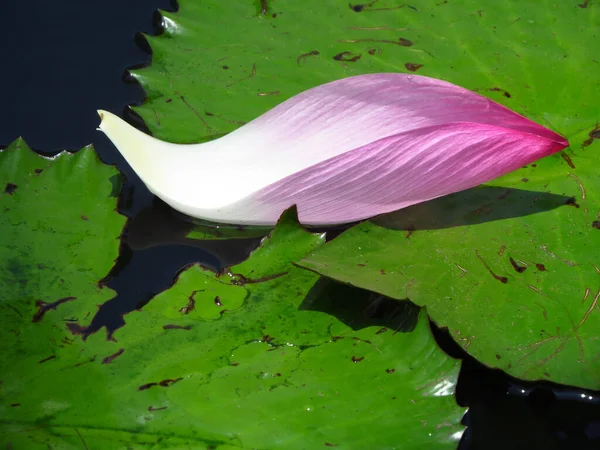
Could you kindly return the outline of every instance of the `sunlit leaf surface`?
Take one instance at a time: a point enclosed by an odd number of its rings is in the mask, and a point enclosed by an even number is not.
[[[105,449],[110,448],[199,448],[214,449],[255,448],[294,449],[334,446],[340,448],[454,448],[464,429],[459,424],[464,410],[456,405],[453,394],[460,363],[446,356],[435,344],[424,311],[368,292],[338,285],[291,264],[322,244],[324,237],[301,230],[291,211],[248,260],[218,276],[194,264],[180,273],[173,287],[157,296],[143,309],[126,316],[127,325],[106,337],[101,333],[89,335],[88,326],[97,306],[111,294],[99,288],[96,281],[109,269],[116,254],[123,218],[114,211],[114,169],[102,166],[90,148],[73,155],[62,154],[52,161],[38,157],[20,140],[0,154],[0,180],[7,186],[3,196],[3,255],[0,381],[0,445],[7,448]]]
[[[484,3],[472,0],[398,2],[387,0],[350,4],[346,1],[188,1],[182,0],[180,12],[165,14],[165,36],[148,38],[154,52],[152,67],[134,73],[149,94],[149,102],[136,109],[157,137],[178,142],[196,142],[229,132],[303,90],[344,76],[383,71],[414,73],[440,78],[479,92],[568,137],[572,148],[481,188],[406,210],[355,228],[306,259],[304,265],[336,279],[422,305],[440,325],[448,326],[458,343],[483,362],[525,379],[545,379],[595,389],[600,388],[598,351],[600,321],[598,256],[600,186],[597,173],[599,149],[600,65],[595,44],[600,38],[600,3],[517,0]]]

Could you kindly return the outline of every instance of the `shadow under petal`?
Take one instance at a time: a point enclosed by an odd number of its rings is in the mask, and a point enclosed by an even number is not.
[[[311,289],[299,307],[299,310],[321,311],[335,317],[356,331],[371,326],[378,326],[398,332],[411,332],[416,326],[418,319],[420,308],[407,300],[395,300],[377,293],[347,285],[328,278],[320,278]]]
[[[246,259],[252,250],[259,246],[262,238],[269,233],[270,229],[255,229],[243,227],[225,227],[221,228],[205,226],[185,220],[182,216],[161,200],[155,197],[152,206],[144,209],[129,221],[124,237],[127,244],[135,251],[141,251],[157,247],[177,245],[201,249],[209,253],[218,259],[222,267],[236,264]]]
[[[442,197],[379,216],[371,220],[375,225],[394,230],[405,230],[409,231],[442,229],[466,225],[471,225],[510,218],[521,217],[549,211],[574,202],[573,197],[537,191],[530,191],[512,188],[489,186],[480,186]]]

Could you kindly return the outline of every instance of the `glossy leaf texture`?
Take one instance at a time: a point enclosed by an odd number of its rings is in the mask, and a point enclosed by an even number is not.
[[[559,157],[547,159],[488,185],[399,211],[360,225],[344,233],[325,247],[306,258],[301,264],[322,274],[399,299],[409,298],[418,305],[426,305],[428,313],[441,326],[447,326],[456,341],[468,352],[487,365],[503,369],[515,377],[530,380],[541,379],[593,389],[600,389],[600,363],[596,357],[600,349],[600,268],[597,249],[600,244],[600,175],[595,168],[600,161],[590,148],[589,153],[571,158],[575,170]]]
[[[337,285],[290,263],[323,244],[323,236],[306,232],[297,225],[295,213],[290,211],[248,260],[218,276],[195,264],[182,271],[172,287],[154,298],[144,309],[126,316],[127,324],[108,340],[96,333],[84,341],[67,330],[86,336],[85,319],[80,312],[66,309],[76,301],[58,305],[35,324],[27,313],[11,318],[14,327],[4,340],[16,349],[26,337],[24,326],[40,326],[51,327],[55,335],[37,348],[3,361],[0,444],[14,448],[198,448],[215,449],[254,448],[291,449],[328,447],[363,449],[386,447],[455,449],[463,430],[459,423],[464,410],[456,405],[453,394],[460,363],[444,354],[433,340],[425,313],[409,303],[402,304],[365,291]],[[27,372],[7,370],[8,363],[29,368]],[[80,319],[67,328],[65,318]],[[18,302],[10,297],[8,306]]]
[[[115,212],[120,185],[120,177],[115,169],[101,163],[92,147],[87,147],[74,154],[63,152],[51,158],[44,158],[29,149],[24,140],[18,139],[0,153],[0,207],[2,211],[0,218],[0,370],[0,422],[2,447],[12,441],[15,448],[32,448],[26,432],[13,441],[12,432],[23,417],[31,419],[34,410],[39,411],[39,417],[51,417],[77,403],[86,405],[86,398],[95,388],[83,384],[78,374],[68,369],[93,357],[77,344],[66,326],[89,320],[97,310],[97,306],[113,296],[113,291],[98,284],[111,268],[118,255],[119,239],[126,218]],[[79,397],[71,396],[71,386],[78,383],[82,386]],[[58,362],[67,368],[58,373],[48,368]],[[52,400],[67,395],[61,403]],[[16,442],[29,442],[23,446]]]
[[[155,137],[173,142],[193,143],[223,135],[264,113],[286,99],[312,87],[352,75],[381,72],[405,72],[439,78],[486,95],[533,120],[560,133],[576,134],[578,146],[591,130],[587,115],[597,107],[591,94],[596,88],[597,61],[590,45],[578,45],[582,42],[594,42],[597,37],[598,6],[592,2],[586,9],[575,4],[514,0],[482,6],[474,0],[447,2],[416,1],[408,5],[386,0],[354,5],[342,0],[323,2],[312,0],[300,3],[289,0],[267,1],[267,12],[261,13],[261,2],[234,0],[225,3],[214,0],[199,3],[181,0],[179,13],[163,13],[164,36],[147,37],[153,51],[152,66],[132,72],[148,93],[148,102],[133,109],[142,116]]]
[[[488,185],[376,219],[342,236],[327,249],[306,259],[305,265],[323,274],[398,298],[408,298],[420,305],[427,305],[429,314],[439,325],[448,326],[453,336],[468,352],[487,365],[500,368],[517,377],[529,380],[541,379],[594,389],[600,388],[598,353],[600,314],[600,262],[597,250],[600,239],[600,180],[597,168],[600,161],[597,106],[600,102],[600,72],[591,69],[596,64],[591,46],[575,46],[581,36],[573,32],[573,26],[590,39],[596,39],[600,22],[597,5],[583,8],[562,6],[549,13],[528,20],[536,34],[529,34],[529,27],[519,29],[525,41],[518,51],[523,76],[507,80],[501,86],[512,94],[505,103],[520,97],[527,115],[544,119],[558,127],[574,145],[560,156],[553,156],[499,179]],[[543,41],[544,32],[536,25],[542,16],[547,25],[553,24],[550,37]],[[573,95],[559,95],[551,90],[552,85]],[[575,73],[575,67],[581,67],[580,75],[567,75]],[[381,276],[382,269],[390,276]]]
[[[504,1],[482,4],[473,0],[445,2],[418,1],[405,4],[384,0],[349,5],[347,1],[266,2],[266,12],[259,2],[181,1],[179,13],[164,14],[165,36],[148,38],[154,52],[152,67],[133,72],[150,96],[147,103],[136,108],[156,137],[177,142],[196,142],[227,133],[307,88],[350,75],[395,71],[431,76],[474,90],[567,137],[573,146],[561,156],[554,156],[488,185],[409,209],[351,230],[306,260],[306,265],[326,275],[398,298],[408,298],[424,306],[438,324],[447,326],[460,344],[484,363],[525,379],[544,379],[598,389],[597,366],[598,293],[600,276],[596,271],[598,205],[596,168],[600,134],[598,119],[600,72],[594,44],[600,37],[600,6],[595,2]],[[225,29],[245,30],[233,34]]]

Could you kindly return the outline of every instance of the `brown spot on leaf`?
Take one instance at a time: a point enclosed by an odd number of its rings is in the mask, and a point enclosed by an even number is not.
[[[43,171],[43,169],[38,168],[34,170],[34,173],[38,175],[42,173]]]
[[[268,11],[268,7],[267,0],[260,0],[261,6],[260,14],[264,16]]]
[[[65,297],[58,300],[54,302],[48,303],[38,299],[34,305],[38,307],[38,311],[34,315],[31,322],[38,322],[42,320],[46,312],[50,310],[56,310],[57,307],[62,304],[76,299],[76,297],[71,296]]]
[[[297,64],[300,65],[301,61],[310,56],[316,56],[320,55],[320,52],[316,50],[313,50],[313,51],[299,55],[297,59]]]
[[[78,367],[83,365],[86,364],[91,363],[96,361],[97,355],[94,355],[93,357],[88,360],[75,364],[76,365],[73,367]]]
[[[562,151],[561,156],[567,163],[571,168],[575,169],[576,167],[568,154]]]
[[[592,227],[596,229],[600,229],[600,221],[596,221],[592,222]]]
[[[226,65],[225,65],[221,67],[225,70],[228,70],[230,68]]]
[[[165,101],[165,103],[169,103],[172,102],[172,98],[167,98]]]
[[[506,277],[496,275],[491,269],[485,261],[480,255],[476,249],[475,252],[477,257],[478,257],[485,267],[494,278],[499,281],[505,284],[508,282],[508,278]]]
[[[349,4],[350,9],[358,13],[362,12],[375,11],[383,11],[400,9],[406,7],[416,10],[416,8],[410,5],[402,4],[396,6],[372,7],[380,0],[373,0],[369,3],[355,5]]]
[[[151,387],[155,386],[168,387],[182,380],[183,378],[179,377],[181,378],[171,379],[166,379],[159,382],[158,383],[154,382],[145,384],[139,387],[138,388],[139,391],[145,390],[150,388]]]
[[[575,197],[569,197],[565,203],[566,205],[571,206],[576,208],[580,208],[580,206],[576,201]]]
[[[393,44],[408,47],[412,46],[413,42],[405,38],[399,38],[398,40],[376,39],[368,38],[363,39],[348,39],[340,40],[337,42],[346,43],[361,43],[365,42]]]
[[[351,360],[353,361],[351,362],[357,363],[365,359],[363,358],[365,357],[360,357],[352,356]]]
[[[386,372],[389,374],[391,374],[395,372],[395,369],[391,368],[393,369],[386,369]]]
[[[214,299],[214,304],[217,306],[222,307],[223,305],[220,299],[220,296],[216,296]]]
[[[177,311],[187,315],[188,314],[195,309],[195,300],[194,298],[196,294],[197,293],[202,291],[196,290],[188,297],[188,304]]]
[[[496,92],[502,92],[505,97],[507,98],[511,98],[511,94],[507,91],[501,88],[497,87],[493,87],[489,89],[489,91]]]
[[[363,4],[354,5],[350,4],[349,5],[350,9],[351,9],[355,12],[362,12],[367,5]]]
[[[545,271],[547,270],[544,264],[538,263],[535,264],[535,265],[538,270],[541,271]]]
[[[238,125],[244,125],[247,123],[246,122],[235,120],[229,119],[217,114],[211,112],[205,111],[205,115],[211,117],[216,117],[227,122],[232,123]],[[219,234],[217,231],[217,236],[219,236]]]
[[[500,360],[501,358],[502,357],[498,354],[495,355],[495,356],[497,360]]]
[[[53,359],[57,358],[56,357],[55,355],[50,355],[52,356],[49,356],[39,361],[38,360],[38,364],[41,364]]]
[[[406,69],[412,72],[415,72],[419,70],[419,69],[424,66],[422,64],[412,63],[405,63],[405,65]]]
[[[583,149],[593,143],[594,139],[600,139],[600,125],[596,125],[594,129],[588,133],[589,138],[582,144]]]
[[[244,81],[253,77],[256,75],[256,64],[254,63],[253,62],[252,67],[250,73],[250,74],[238,80],[228,84],[226,87],[230,87],[240,82]]]
[[[92,328],[88,326],[82,326],[74,322],[70,322],[66,324],[67,329],[71,332],[72,335],[77,335],[81,336],[84,341],[86,340],[88,336],[92,334],[93,332]],[[107,340],[114,341],[114,339],[112,336],[112,332],[107,333]]]
[[[177,91],[174,92],[179,96],[181,100],[194,114],[201,122],[208,132],[210,134],[212,134],[212,129],[197,110],[197,109],[192,106],[185,98],[183,95],[182,95]]]
[[[22,405],[19,403],[13,403],[9,405],[12,407],[17,407]]]
[[[11,195],[14,193],[18,186],[15,184],[11,183],[7,183],[4,190],[4,193]]]
[[[159,407],[156,408],[152,406],[149,406],[148,409],[149,412],[160,411],[160,410],[164,410],[168,408],[167,406]]]
[[[510,98],[512,97],[510,93],[507,91],[499,87],[493,87],[491,88],[487,88],[473,89],[477,92],[485,91],[492,92],[501,92],[506,98]]]
[[[118,351],[113,354],[106,357],[102,359],[102,364],[110,364],[119,356],[123,354],[125,350],[124,348],[120,348]]]
[[[352,56],[351,57],[352,53],[348,51],[344,51],[334,56],[333,59],[337,61],[350,62],[354,62],[358,61],[361,57],[360,53],[359,55]]]
[[[388,328],[384,327],[383,327],[376,331],[378,332],[374,333],[377,335],[382,333],[388,331]]]
[[[527,268],[526,266],[522,266],[517,263],[512,257],[509,257],[510,262],[516,272],[520,273],[524,272]]]
[[[184,330],[188,330],[188,331],[192,329],[192,326],[190,325],[183,326],[174,324],[167,324],[162,327],[165,330],[179,329]]]

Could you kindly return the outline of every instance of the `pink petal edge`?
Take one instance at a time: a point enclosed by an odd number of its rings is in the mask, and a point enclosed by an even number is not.
[[[382,139],[300,171],[253,194],[227,209],[241,219],[251,217],[260,218],[255,224],[275,222],[282,211],[294,204],[298,207],[299,221],[307,225],[328,225],[352,222],[404,208],[411,205],[477,186],[563,149],[566,144],[518,130],[507,130],[498,126],[475,123],[453,123],[414,130]]]
[[[234,136],[238,133],[250,136],[255,133],[261,134],[263,148],[273,157],[300,158],[318,151],[319,155],[335,156],[383,138],[419,128],[458,122],[468,122],[493,125],[525,132],[569,145],[563,137],[544,127],[477,93],[444,81],[428,77],[398,73],[379,73],[350,77],[321,85],[303,92],[291,98],[229,135]]]
[[[266,224],[275,222],[283,210],[294,204],[298,206],[300,222],[310,225],[323,225],[352,222],[395,210],[481,184],[562,149],[569,145],[566,139],[552,131],[479,94],[444,81],[422,76],[393,73],[384,73],[350,77],[313,88],[286,101],[238,130],[249,137],[253,134],[261,135],[263,148],[263,163],[268,158],[268,164],[277,165],[297,159],[317,161],[222,209],[231,218],[245,223]]]

